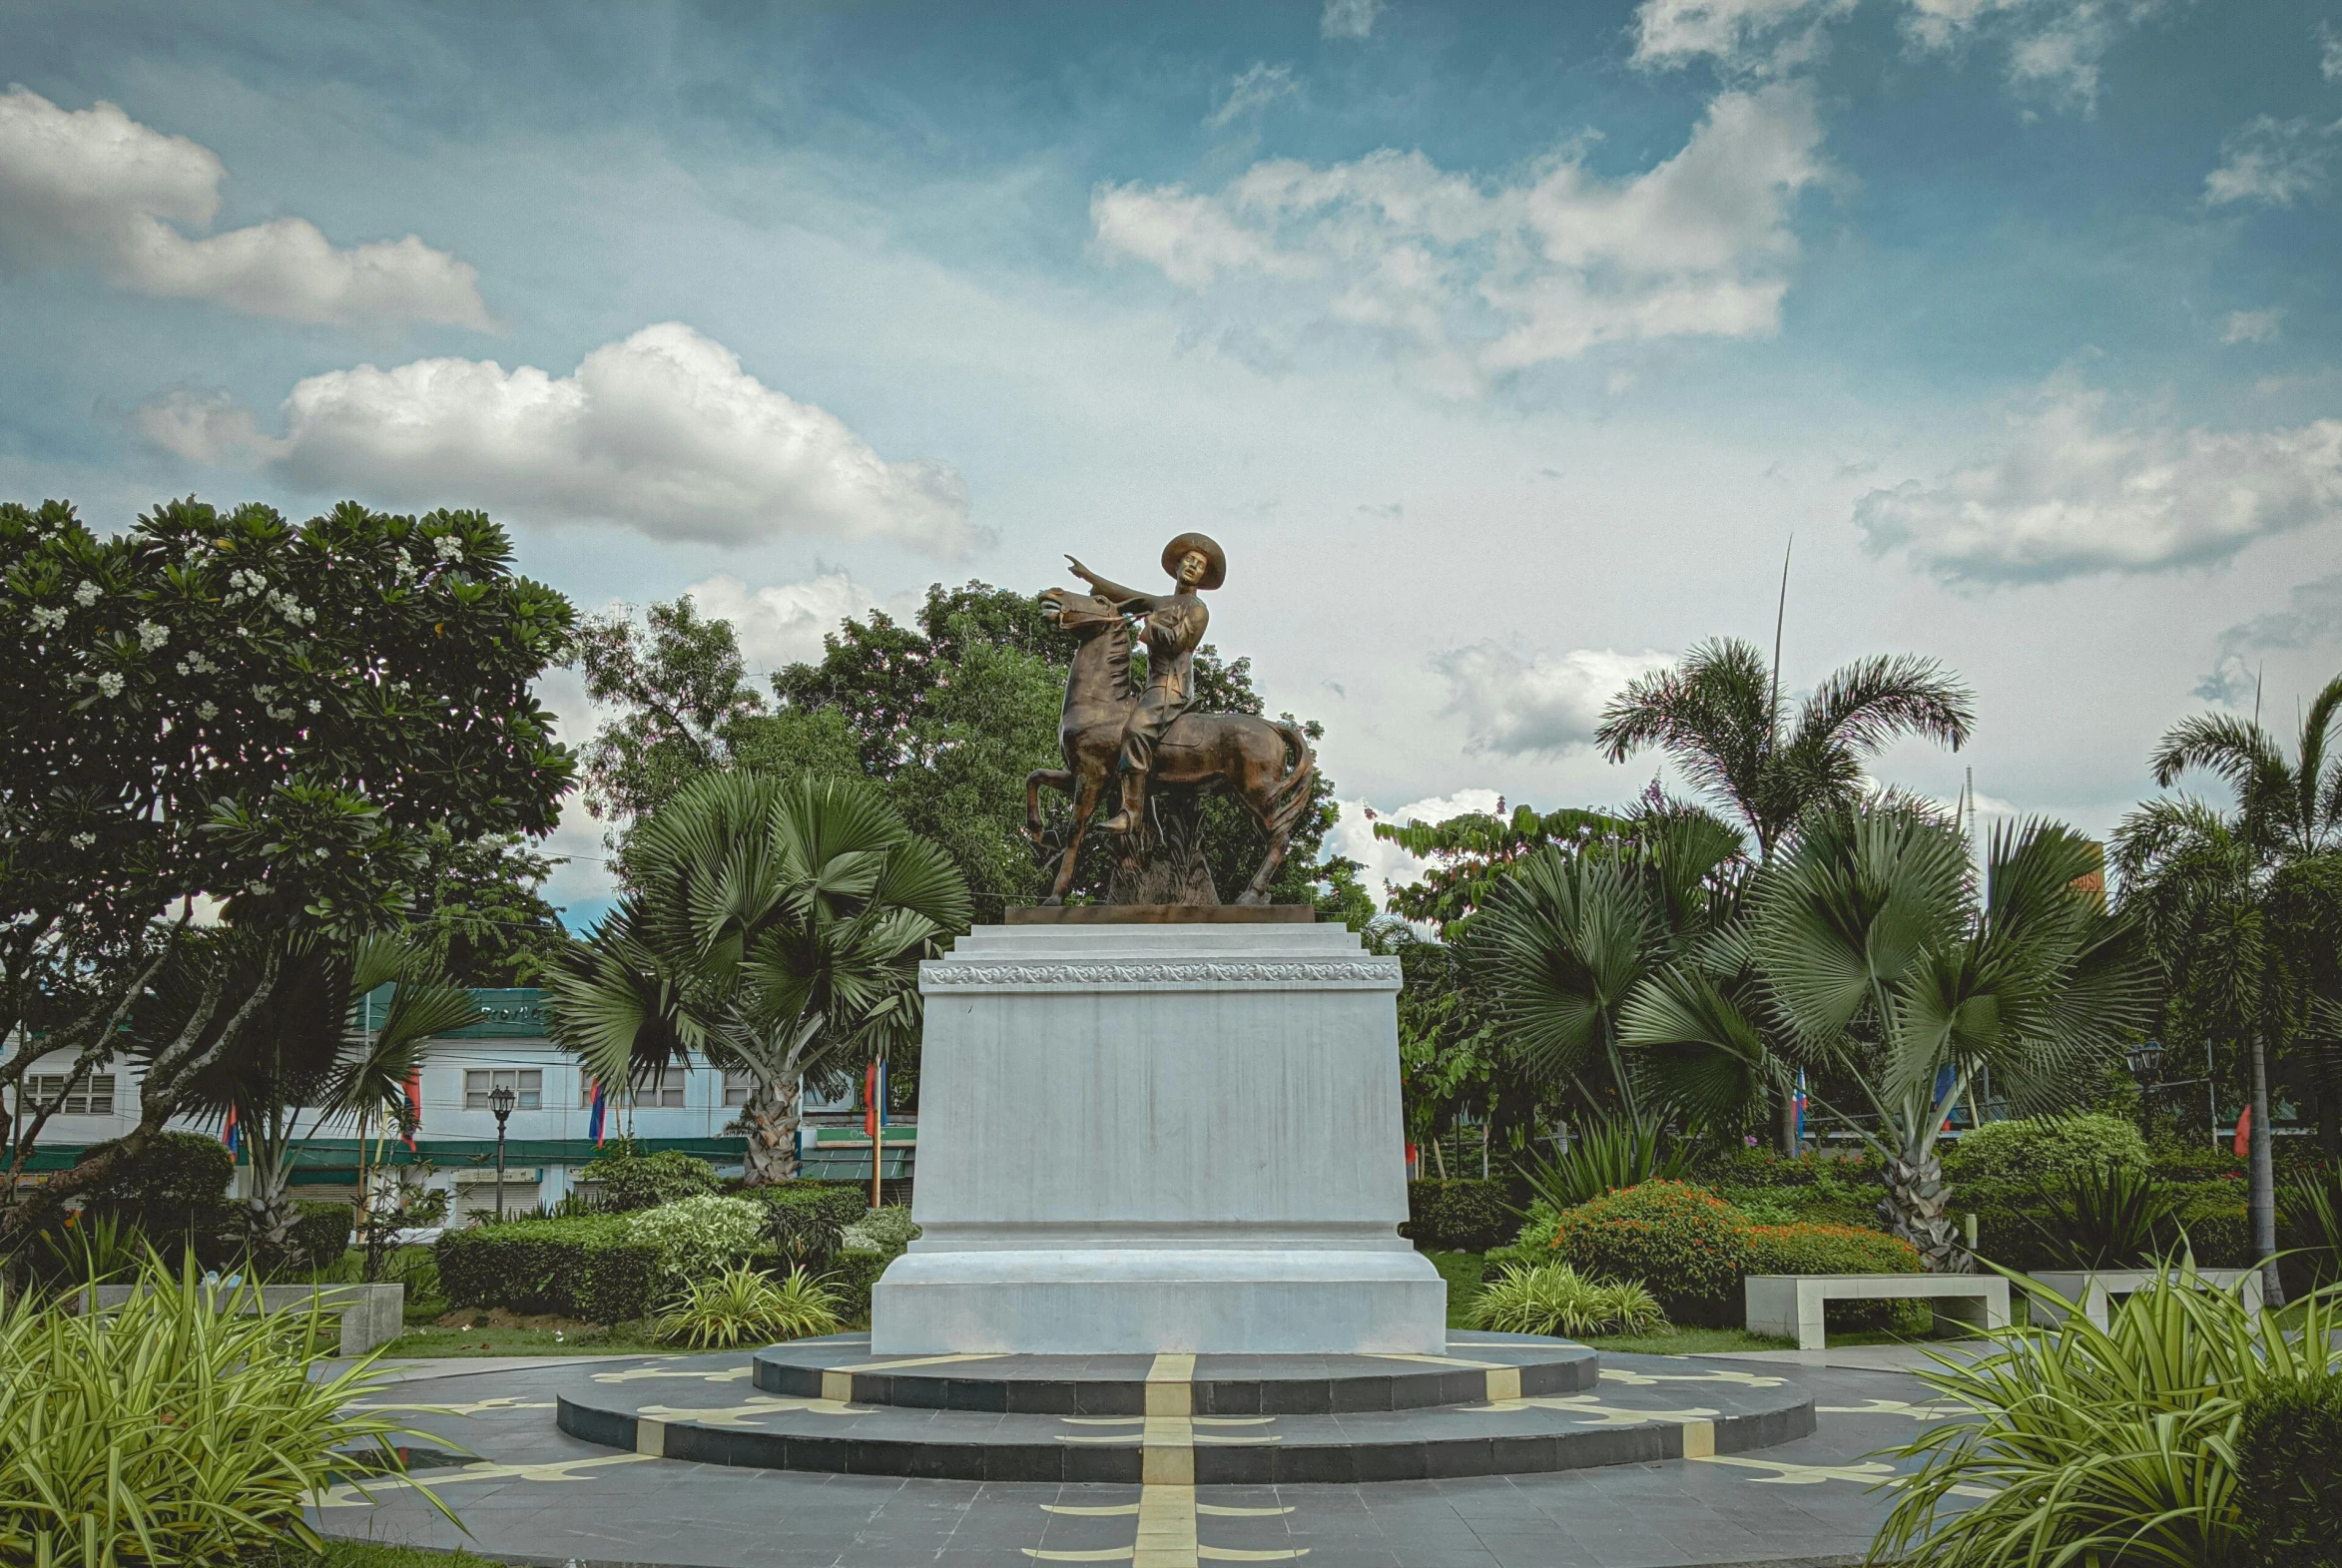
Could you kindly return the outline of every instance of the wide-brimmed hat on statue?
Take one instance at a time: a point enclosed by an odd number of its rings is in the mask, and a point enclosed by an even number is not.
[[[1196,586],[1201,589],[1215,589],[1224,583],[1226,568],[1225,556],[1221,547],[1209,536],[1196,532],[1184,532],[1171,540],[1164,549],[1162,563],[1165,571],[1177,579],[1180,560],[1191,551],[1202,554],[1208,563],[1206,575]]]

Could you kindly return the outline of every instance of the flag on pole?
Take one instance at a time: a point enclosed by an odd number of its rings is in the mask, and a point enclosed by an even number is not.
[[[2237,1158],[2247,1158],[2251,1150],[2251,1135],[2253,1108],[2248,1104],[2239,1116],[2234,1136],[2233,1153]]]
[[[597,1148],[603,1146],[607,1102],[604,1089],[596,1077],[590,1080],[591,1088],[591,1097],[589,1119],[589,1135]]]
[[[405,1088],[405,1093],[410,1113],[410,1121],[404,1136],[404,1143],[411,1154],[417,1149],[416,1133],[420,1130],[422,1118],[422,1099],[419,1066],[410,1073]]]
[[[1795,1116],[1795,1136],[1801,1142],[1805,1139],[1808,1102],[1805,1073],[1802,1067],[1799,1071],[1797,1090],[1794,1098]]]
[[[227,1111],[222,1134],[222,1141],[230,1153],[233,1163],[241,1150],[241,1130],[237,1107],[233,1102]]]
[[[866,1101],[865,1130],[872,1141],[873,1157],[872,1208],[877,1208],[879,1202],[882,1146],[882,1136],[885,1125],[886,1073],[885,1063],[882,1057],[872,1062],[866,1070],[865,1097]]]

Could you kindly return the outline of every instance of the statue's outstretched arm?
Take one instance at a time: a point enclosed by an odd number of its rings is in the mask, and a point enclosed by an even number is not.
[[[1093,572],[1076,559],[1068,555],[1067,559],[1074,574],[1083,579],[1100,595],[1124,609],[1144,612],[1152,610],[1160,596],[1145,593],[1113,582]]]

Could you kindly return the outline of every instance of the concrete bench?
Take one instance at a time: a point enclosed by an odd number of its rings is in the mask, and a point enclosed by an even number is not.
[[[1879,1274],[1875,1275],[1790,1275],[1746,1276],[1744,1283],[1746,1326],[1752,1332],[1795,1338],[1800,1349],[1817,1350],[1825,1347],[1824,1304],[1829,1301],[1926,1299],[1936,1303],[1935,1316],[1989,1329],[2007,1327],[2010,1321],[2009,1281],[1998,1275],[1967,1276]]]
[[[399,1336],[403,1330],[403,1283],[312,1286],[264,1286],[260,1289],[261,1310],[306,1312],[313,1303],[323,1315],[339,1317],[339,1356],[354,1357]],[[95,1287],[96,1305],[100,1309],[124,1304],[139,1286],[117,1285]],[[250,1311],[251,1292],[216,1287],[218,1300],[241,1298]],[[89,1292],[86,1288],[83,1294],[85,1310]]]
[[[2108,1326],[2112,1298],[2130,1296],[2155,1284],[2160,1279],[2178,1280],[2180,1272],[2151,1269],[2032,1272],[2031,1279],[2066,1301],[2079,1304],[2086,1318],[2102,1329]],[[2260,1311],[2264,1301],[2262,1276],[2258,1270],[2197,1268],[2192,1276],[2199,1288],[2227,1291],[2242,1286],[2244,1304],[2249,1310]],[[2062,1320],[2068,1313],[2037,1299],[2033,1304],[2036,1313],[2049,1324]]]

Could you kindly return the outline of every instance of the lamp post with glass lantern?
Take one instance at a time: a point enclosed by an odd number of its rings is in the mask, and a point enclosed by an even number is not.
[[[495,1117],[497,1129],[496,1156],[496,1218],[500,1223],[504,1217],[505,1153],[507,1123],[516,1101],[515,1091],[509,1085],[497,1084],[489,1096],[490,1107]]]

